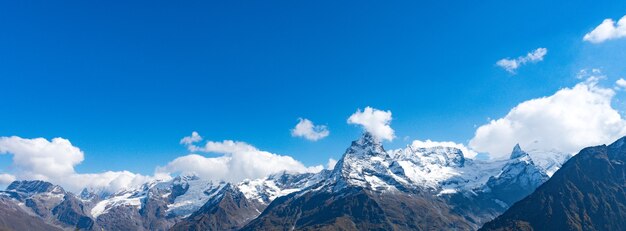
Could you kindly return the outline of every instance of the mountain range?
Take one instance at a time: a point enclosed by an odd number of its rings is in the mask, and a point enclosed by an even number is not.
[[[493,161],[466,158],[460,149],[445,146],[425,147],[410,145],[405,148],[386,151],[378,139],[365,132],[360,138],[352,142],[334,168],[316,173],[279,172],[261,179],[251,179],[235,183],[202,179],[194,175],[181,175],[167,181],[154,181],[113,193],[90,189],[75,194],[49,182],[39,181],[15,181],[0,193],[0,229],[19,230],[26,226],[31,230],[261,230],[475,230],[504,212],[518,201],[524,198],[549,179],[559,176],[561,165],[570,158],[569,154],[554,152],[545,159],[543,153],[525,152],[518,145],[514,147],[509,159]]]

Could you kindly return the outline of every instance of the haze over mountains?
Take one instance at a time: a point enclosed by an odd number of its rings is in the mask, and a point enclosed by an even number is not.
[[[129,188],[113,193],[85,189],[78,195],[67,192],[62,187],[41,181],[16,181],[0,193],[3,203],[10,203],[15,217],[24,217],[23,221],[35,219],[46,225],[63,229],[106,230],[284,230],[295,228],[304,230],[323,229],[390,229],[401,230],[424,229],[447,229],[474,230],[501,214],[517,201],[523,198],[548,179],[551,172],[569,158],[568,154],[554,153],[551,158],[535,162],[531,155],[518,146],[512,147],[510,159],[490,161],[465,158],[463,152],[456,147],[438,146],[421,147],[410,145],[402,149],[386,151],[379,140],[366,131],[362,136],[351,144],[332,170],[325,170],[315,173],[296,173],[282,172],[260,179],[252,179],[234,183],[202,179],[194,175],[182,175],[166,181],[155,180],[134,188]],[[17,228],[21,222],[4,222],[0,227]]]

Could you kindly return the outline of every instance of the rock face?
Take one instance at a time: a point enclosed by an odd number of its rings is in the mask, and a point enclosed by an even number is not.
[[[250,200],[234,186],[230,184],[222,189],[218,196],[210,200],[202,207],[187,218],[176,224],[171,230],[236,230],[257,216],[264,209],[266,205],[258,201]]]
[[[13,203],[23,203],[26,211],[34,214],[51,224],[57,226],[70,229],[91,230],[96,228],[94,221],[88,214],[88,207],[74,195],[65,191],[62,187],[43,181],[16,181],[8,186],[6,190],[1,192],[3,195],[13,200]]]
[[[5,197],[0,197],[0,230],[18,230],[49,231],[59,231],[63,229],[50,225],[46,223],[40,218],[33,215],[29,214],[17,205],[10,199]]]
[[[426,148],[409,146],[405,149],[386,152],[379,141],[366,132],[359,140],[353,142],[335,166],[329,178],[300,192],[279,198],[270,204],[260,216],[245,226],[242,230],[338,230],[367,230],[371,229],[390,230],[473,230],[502,212],[512,203],[527,195],[547,179],[547,175],[532,162],[531,158],[518,147],[514,149],[511,160],[495,162],[483,162],[465,159],[461,150],[449,147],[438,147]],[[522,191],[514,195],[507,191],[507,186]]]
[[[220,191],[217,196],[208,201],[204,206],[190,216],[175,225],[171,230],[234,230],[240,228],[259,215],[267,206],[271,202],[275,199],[293,192],[299,191],[317,183],[328,176],[329,172],[325,170],[319,173],[310,173],[296,174],[284,172],[274,174],[262,179],[252,180],[247,180],[235,185],[229,184]]]
[[[98,202],[91,211],[91,215],[96,218],[96,223],[106,230],[167,230],[184,217],[188,216],[200,208],[208,201],[220,193],[227,183],[200,179],[195,176],[179,176],[170,181],[161,181],[149,182],[139,187],[120,191]]]
[[[626,136],[608,146],[604,145],[586,148],[563,165],[546,183],[542,185],[533,193],[515,204],[503,214],[494,220],[484,225],[481,230],[623,230],[626,225],[626,144]]]

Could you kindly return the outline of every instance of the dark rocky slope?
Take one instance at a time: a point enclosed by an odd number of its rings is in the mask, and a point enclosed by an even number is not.
[[[187,230],[235,230],[241,227],[254,218],[267,206],[265,204],[249,200],[235,187],[230,184],[223,188],[218,197],[214,198],[206,203],[204,206],[187,218],[178,223],[169,230],[178,230],[182,231]]]
[[[534,193],[515,204],[503,214],[494,220],[485,224],[481,230],[625,230],[626,223],[626,136],[612,144],[586,148],[567,162],[554,174],[552,178],[538,188]]]
[[[18,231],[22,230],[43,231],[61,231],[62,229],[45,223],[41,218],[28,214],[9,199],[0,197],[0,230],[14,230]]]

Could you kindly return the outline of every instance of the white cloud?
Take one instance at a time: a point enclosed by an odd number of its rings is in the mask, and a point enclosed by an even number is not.
[[[586,68],[579,70],[579,71],[576,76],[577,79],[582,80],[588,80],[598,78],[605,78],[604,74],[603,76],[601,70],[597,68]]]
[[[0,137],[0,154],[13,154],[11,167],[14,171],[12,176],[7,174],[3,176],[4,180],[14,179],[29,180],[43,180],[58,184],[71,191],[78,191],[85,187],[101,189],[112,192],[127,187],[145,182],[149,177],[144,176],[125,171],[119,172],[115,172],[111,171],[102,173],[90,174],[82,174],[76,173],[74,167],[83,161],[84,155],[80,149],[72,145],[69,140],[61,138],[55,138],[50,141],[46,139],[42,138],[27,139],[15,136],[10,137]]]
[[[428,140],[424,141],[419,140],[415,140],[411,143],[411,147],[416,148],[422,148],[443,147],[451,147],[456,148],[462,151],[464,155],[464,157],[472,159],[476,157],[477,153],[474,151],[465,146],[465,145],[453,142],[447,141],[440,142]]]
[[[188,145],[193,144],[193,143],[201,141],[203,138],[197,133],[199,132],[193,131],[191,136],[188,136],[181,139],[180,142],[181,144]]]
[[[327,169],[331,170],[334,169],[335,166],[338,161],[332,158],[329,158],[327,165]]]
[[[0,137],[0,154],[11,154],[13,160],[10,167],[12,173],[0,173],[0,184],[7,184],[16,179],[23,180],[43,180],[60,185],[71,192],[77,192],[85,188],[89,188],[111,192],[139,185],[155,179],[166,180],[171,178],[171,174],[180,173],[194,173],[203,178],[235,182],[245,179],[257,179],[279,171],[300,172],[318,172],[324,169],[323,165],[308,167],[289,156],[279,155],[259,150],[253,146],[243,142],[227,140],[220,142],[208,141],[202,146],[196,146],[202,139],[198,132],[193,132],[191,136],[183,138],[180,143],[186,145],[189,150],[200,152],[209,152],[223,154],[216,157],[207,157],[195,154],[186,155],[175,159],[163,167],[157,167],[153,176],[147,176],[126,171],[108,171],[100,173],[77,173],[74,168],[84,160],[84,154],[79,148],[72,145],[68,139],[56,138],[49,140],[43,138],[27,139],[15,136],[9,137]]]
[[[157,167],[157,174],[172,174],[176,173],[191,174],[195,174],[205,179],[223,180],[231,182],[236,182],[246,179],[254,179],[264,177],[270,174],[282,171],[297,172],[318,172],[322,170],[323,166],[306,167],[305,165],[289,156],[275,154],[265,151],[259,150],[253,146],[244,142],[227,140],[221,142],[207,141],[204,146],[197,146],[193,144],[201,140],[197,140],[187,146],[189,150],[193,151],[217,153],[223,155],[216,157],[207,157],[196,154],[191,154],[177,158],[163,167]]]
[[[626,16],[623,16],[617,23],[612,19],[606,19],[592,31],[584,35],[583,40],[593,43],[601,43],[608,40],[617,39],[626,37]]]
[[[518,58],[513,59],[507,58],[497,61],[496,65],[499,66],[507,71],[511,73],[515,73],[516,70],[523,65],[524,65],[529,62],[534,63],[541,61],[542,61],[548,50],[545,48],[538,48],[533,51],[528,53],[527,55],[518,57]]]
[[[0,185],[7,185],[11,183],[16,180],[15,176],[14,176],[10,174],[2,173],[4,174],[0,174]]]
[[[299,118],[299,122],[291,131],[291,135],[295,137],[303,137],[308,140],[312,141],[316,141],[323,138],[327,137],[329,135],[329,131],[326,126],[322,125],[316,125],[311,121],[307,119],[303,118]]]
[[[626,80],[622,78],[618,79],[615,83],[616,84],[618,88],[625,89],[626,89]]]
[[[609,143],[626,134],[626,122],[621,117],[619,112],[611,106],[612,97],[616,94],[613,90],[598,86],[597,81],[603,77],[592,76],[587,80],[578,84],[571,88],[564,88],[550,96],[529,100],[521,103],[515,107],[504,117],[496,120],[492,120],[487,124],[481,126],[476,130],[475,135],[469,143],[470,147],[479,152],[488,152],[492,158],[506,158],[516,143],[528,149],[553,150],[575,154],[581,149],[588,146]]]
[[[390,127],[390,123],[392,119],[392,115],[391,111],[384,111],[376,109],[369,107],[367,107],[362,111],[359,109],[347,119],[348,124],[357,124],[363,126],[364,129],[375,137],[380,140],[387,140],[392,141],[394,137],[395,139],[394,130]]]

